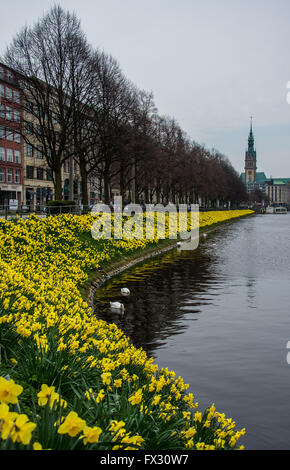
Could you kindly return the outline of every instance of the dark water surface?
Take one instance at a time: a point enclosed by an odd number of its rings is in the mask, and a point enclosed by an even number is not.
[[[161,367],[167,367],[183,377],[203,409],[212,403],[222,412],[236,421],[239,428],[247,428],[247,434],[243,441],[247,449],[290,449],[290,366],[286,362],[287,351],[286,346],[290,338],[290,215],[266,215],[243,219],[222,227],[202,239],[197,250],[188,252],[174,250],[133,267],[107,282],[95,294],[95,309],[98,315],[107,321],[116,323],[131,339],[136,346],[144,348]],[[109,301],[121,300],[125,305],[125,316],[110,312]],[[131,292],[130,297],[122,298],[119,288],[127,286]]]

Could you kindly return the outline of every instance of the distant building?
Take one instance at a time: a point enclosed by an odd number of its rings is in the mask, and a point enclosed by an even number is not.
[[[48,165],[46,156],[37,135],[42,133],[40,128],[38,132],[37,107],[32,95],[29,101],[25,99],[17,81],[15,71],[0,62],[0,209],[17,200],[19,209],[23,203],[33,210],[43,206],[55,197],[52,171]],[[82,193],[80,171],[78,165],[73,160],[72,164],[73,186],[73,199],[77,202],[82,202]],[[67,200],[69,196],[70,162],[69,157],[64,163],[61,170],[62,190],[62,198]],[[97,177],[91,177],[88,182],[89,203],[95,203],[98,195],[96,188],[97,183]],[[54,117],[55,135],[58,136],[59,117],[54,109],[50,110]]]
[[[15,78],[13,70],[0,64],[0,206],[4,205],[8,205],[11,200],[17,201],[19,206],[22,201],[23,197],[23,166],[22,139],[20,134],[20,130],[22,109],[21,94]]]
[[[32,98],[31,101],[24,100],[23,105],[23,120],[22,125],[26,135],[29,136],[29,143],[23,140],[23,203],[33,209],[46,204],[50,200],[53,198],[54,188],[51,171],[47,165],[43,149],[37,139],[32,137],[37,129],[37,123],[34,117],[35,105]]]
[[[287,206],[290,210],[290,178],[272,178],[267,181],[266,186],[266,194],[271,205],[276,206]]]
[[[251,123],[250,132],[248,140],[248,149],[246,150],[245,161],[245,172],[240,175],[247,188],[247,192],[250,194],[258,190],[262,192],[268,200],[271,205],[276,206],[280,205],[290,207],[290,178],[267,178],[264,172],[257,172],[257,155],[255,147],[255,142],[253,130],[252,120]]]
[[[253,131],[252,120],[251,125],[250,132],[248,140],[248,148],[245,155],[245,172],[241,174],[241,179],[245,184],[247,188],[247,193],[252,193],[259,190],[264,194],[266,193],[266,186],[268,179],[264,172],[257,172],[257,155],[255,147],[255,141]]]
[[[246,150],[245,163],[245,180],[246,184],[256,182],[257,172],[257,156],[255,146],[254,136],[253,133],[252,123],[251,121],[250,135],[249,133],[248,144],[248,149]]]

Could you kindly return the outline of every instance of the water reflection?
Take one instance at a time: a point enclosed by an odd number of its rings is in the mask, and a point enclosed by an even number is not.
[[[184,315],[192,321],[197,321],[202,311],[202,307],[214,301],[213,297],[208,295],[208,286],[212,285],[212,289],[217,295],[222,278],[216,274],[215,263],[212,250],[200,249],[194,252],[189,252],[174,250],[133,267],[107,282],[95,294],[95,310],[99,317],[107,321],[116,323],[130,338],[135,345],[142,348],[152,355],[157,348],[161,347],[169,336],[181,334],[187,327],[183,322]],[[112,312],[110,308],[110,301],[121,301],[125,305],[125,313]],[[130,297],[122,297],[120,293],[122,287],[128,287],[131,293]]]
[[[256,296],[256,292],[255,288],[256,286],[255,279],[251,278],[248,278],[247,286],[248,304],[249,308],[256,308],[255,301]]]

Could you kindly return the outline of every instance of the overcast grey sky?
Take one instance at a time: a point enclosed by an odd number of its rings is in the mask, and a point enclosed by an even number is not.
[[[290,177],[290,106],[286,100],[286,86],[290,78],[290,0],[62,0],[58,0],[59,4],[77,14],[90,43],[113,55],[119,62],[126,76],[140,88],[153,92],[159,114],[175,117],[181,126],[191,138],[209,148],[215,147],[228,156],[237,170],[242,172],[251,116],[254,115],[254,126],[259,171],[265,171],[268,176]],[[4,52],[6,46],[18,30],[26,24],[31,24],[56,2],[48,0],[1,0],[0,54]]]

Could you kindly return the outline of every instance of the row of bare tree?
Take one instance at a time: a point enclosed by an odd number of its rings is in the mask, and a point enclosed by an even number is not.
[[[99,180],[101,197],[106,203],[110,200],[112,187],[119,187],[121,196],[135,202],[143,198],[147,202],[178,202],[198,202],[198,197],[211,202],[218,200],[235,204],[246,199],[245,187],[229,161],[216,151],[209,151],[188,138],[175,120],[158,114],[151,94],[139,89],[125,77],[115,59],[103,51],[94,49],[89,45],[76,16],[58,6],[54,7],[33,26],[22,28],[7,48],[2,61],[16,72],[17,80],[21,88],[25,105],[22,133],[24,140],[35,147],[41,145],[48,165],[52,172],[56,199],[62,199],[62,187],[61,170],[66,160],[75,161],[80,168],[82,201],[84,206],[88,206],[88,181]]]

